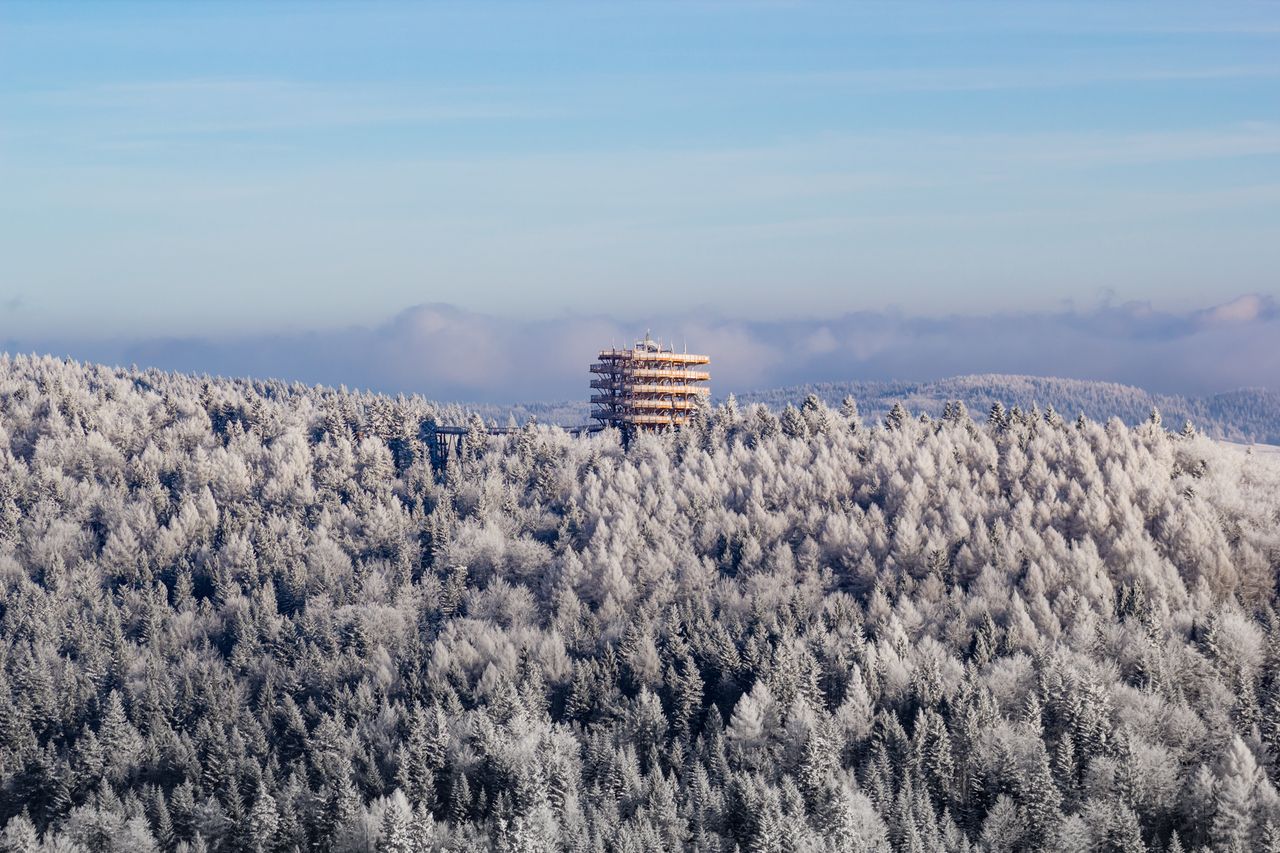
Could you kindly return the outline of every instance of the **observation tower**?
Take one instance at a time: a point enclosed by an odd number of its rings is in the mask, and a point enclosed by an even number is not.
[[[699,404],[699,398],[709,396],[710,390],[704,383],[710,379],[709,372],[692,368],[710,363],[709,356],[675,352],[653,340],[647,335],[630,349],[612,349],[600,351],[597,362],[589,368],[596,375],[589,384],[595,391],[590,398],[594,408],[591,416],[603,426],[613,426],[625,431],[679,426],[688,420],[691,413]]]

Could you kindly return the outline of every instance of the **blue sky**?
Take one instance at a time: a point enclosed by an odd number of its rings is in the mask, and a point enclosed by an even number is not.
[[[1280,6],[1273,3],[718,3],[546,4],[78,2],[0,3],[0,337],[14,345],[56,340],[76,354],[77,342],[307,333],[356,325],[374,330],[413,305],[441,303],[503,323],[601,316],[621,325],[694,311],[739,322],[805,321],[871,310],[917,316],[1055,314],[1150,302],[1163,312],[1198,312],[1250,293],[1274,298],[1280,258]]]

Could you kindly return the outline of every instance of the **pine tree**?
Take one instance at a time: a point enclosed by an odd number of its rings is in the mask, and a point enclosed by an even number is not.
[[[951,801],[957,789],[956,778],[956,766],[949,733],[942,718],[937,712],[924,712],[918,725],[922,726],[920,764],[923,777],[928,783],[928,789],[937,803],[944,805]]]
[[[1023,813],[1011,799],[1004,795],[1000,795],[986,817],[982,825],[981,840],[985,848],[993,853],[1013,853],[1027,848],[1027,822]]]
[[[149,805],[151,813],[155,836],[161,848],[169,851],[175,845],[176,836],[169,808],[162,789],[157,786],[152,788]]]
[[[885,419],[885,427],[890,430],[900,430],[911,418],[910,414],[901,402],[895,402]]]
[[[32,853],[38,849],[38,839],[35,827],[25,811],[10,819],[0,834],[0,853]]]
[[[988,422],[992,427],[998,431],[1002,431],[1006,429],[1010,426],[1010,417],[1002,402],[997,400],[992,405],[989,411]]]
[[[450,820],[455,823],[461,823],[470,819],[472,797],[469,782],[465,773],[456,772],[450,786],[449,814]]]
[[[352,780],[350,771],[335,781],[328,798],[328,817],[330,825],[335,832],[354,823],[363,807],[361,798]]]
[[[1057,742],[1054,755],[1054,776],[1062,795],[1062,804],[1065,809],[1070,809],[1074,803],[1077,790],[1078,772],[1073,738],[1068,734],[1064,734]]]
[[[249,813],[248,822],[249,833],[255,853],[266,853],[274,848],[280,821],[275,798],[269,792],[265,784],[259,781],[255,802]]]
[[[995,656],[999,646],[1000,632],[989,612],[984,612],[982,622],[975,632],[971,646],[971,654],[973,662],[978,666],[982,666],[991,661]]]
[[[758,810],[751,822],[752,828],[746,849],[746,853],[782,853],[784,832],[782,808],[777,790],[761,780],[758,784],[759,790]]]
[[[144,815],[136,814],[126,820],[122,829],[116,831],[112,840],[114,848],[122,851],[127,850],[133,853],[159,853],[159,848]]]
[[[1242,667],[1235,667],[1233,675],[1233,694],[1235,698],[1235,703],[1232,709],[1232,717],[1236,725],[1237,731],[1247,736],[1259,722],[1259,711],[1253,679]]]
[[[695,721],[695,716],[703,705],[704,684],[696,665],[689,656],[685,655],[682,659],[678,670],[673,672],[672,687],[675,709],[675,726],[678,733],[686,739],[691,737]]]
[[[783,434],[792,438],[803,438],[808,436],[808,426],[801,412],[789,403],[784,409],[780,418],[780,426]]]
[[[799,767],[796,775],[800,790],[809,809],[816,811],[822,807],[827,796],[830,780],[838,764],[838,760],[828,740],[818,727],[811,727],[806,735]]]
[[[420,712],[414,715],[407,741],[400,749],[397,781],[412,805],[434,809],[436,805],[435,771],[443,768],[443,723],[437,721],[436,715],[444,716],[437,705],[427,713]]]
[[[1136,813],[1125,804],[1116,801],[1111,808],[1104,829],[1105,849],[1116,851],[1116,853],[1147,853],[1147,848],[1142,837],[1141,827]]]
[[[426,809],[419,808],[415,810],[410,829],[411,850],[416,851],[433,850],[436,837],[436,823],[432,812]]]
[[[906,775],[894,801],[892,826],[895,850],[905,853],[925,853],[925,841],[918,823],[915,805],[915,794],[910,775]]]
[[[98,733],[110,771],[109,774],[113,781],[121,782],[129,772],[141,748],[142,740],[138,732],[128,720],[119,693],[113,689],[107,699]]]
[[[847,396],[842,399],[840,409],[840,413],[852,432],[857,432],[862,426],[862,422],[856,400],[851,396]]]
[[[174,827],[175,836],[179,839],[190,839],[195,828],[193,822],[196,807],[194,786],[189,780],[185,780],[174,788],[170,796],[170,812]]]
[[[817,395],[810,393],[803,401],[800,409],[808,428],[807,432],[811,435],[822,435],[828,430],[827,410]]]
[[[403,793],[398,789],[386,800],[377,846],[377,853],[413,853],[414,849],[412,830],[413,815],[408,801]]]
[[[1037,754],[1035,762],[1021,785],[1021,798],[1025,809],[1030,837],[1038,844],[1047,845],[1054,836],[1057,824],[1061,817],[1060,807],[1062,797],[1050,770],[1048,756],[1042,744],[1037,742]]]
[[[1226,851],[1245,851],[1253,848],[1255,791],[1262,779],[1261,773],[1247,745],[1238,736],[1233,739],[1223,758],[1216,787],[1215,812],[1210,833],[1216,848]]]
[[[1259,841],[1261,853],[1280,853],[1280,826],[1271,820],[1267,820],[1262,829]]]
[[[924,786],[918,784],[915,786],[914,811],[917,825],[923,848],[927,850],[936,850],[942,847],[942,837],[937,815],[935,811],[929,795]]]

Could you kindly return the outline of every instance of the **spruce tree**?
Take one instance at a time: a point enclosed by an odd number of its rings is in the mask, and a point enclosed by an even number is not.
[[[900,430],[911,418],[910,414],[901,402],[895,402],[893,406],[885,418],[885,427],[890,430]]]
[[[0,833],[0,853],[34,853],[38,848],[38,841],[36,828],[25,811],[9,819]]]
[[[408,800],[398,788],[386,801],[377,841],[377,853],[414,853],[413,826],[413,815]]]
[[[857,403],[855,399],[851,396],[847,396],[843,398],[840,407],[840,412],[851,432],[857,432],[862,426],[862,422]]]
[[[1214,815],[1210,833],[1216,847],[1225,851],[1244,851],[1252,849],[1254,842],[1254,819],[1255,791],[1263,778],[1252,753],[1242,739],[1237,736],[1232,741],[1222,759],[1215,792]]]
[[[249,813],[248,820],[249,834],[255,853],[266,853],[274,849],[280,821],[275,798],[271,795],[264,782],[259,782],[254,803]]]

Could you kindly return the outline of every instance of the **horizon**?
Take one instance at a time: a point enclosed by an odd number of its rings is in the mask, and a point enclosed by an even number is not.
[[[377,324],[207,337],[0,339],[0,351],[53,355],[118,366],[130,365],[237,378],[274,379],[392,394],[416,394],[433,400],[505,405],[587,399],[590,363],[600,348],[640,338],[644,329],[667,329],[657,336],[711,356],[712,390],[716,397],[805,384],[840,382],[927,382],[969,375],[1022,375],[1127,385],[1158,394],[1203,397],[1244,388],[1276,390],[1280,367],[1280,301],[1266,294],[1250,294],[1177,314],[1146,303],[1101,303],[1086,310],[1015,314],[912,316],[897,312],[857,312],[820,319],[745,322],[716,314],[652,317],[630,324],[605,315],[565,315],[547,320],[519,321],[439,303],[411,307]]]

